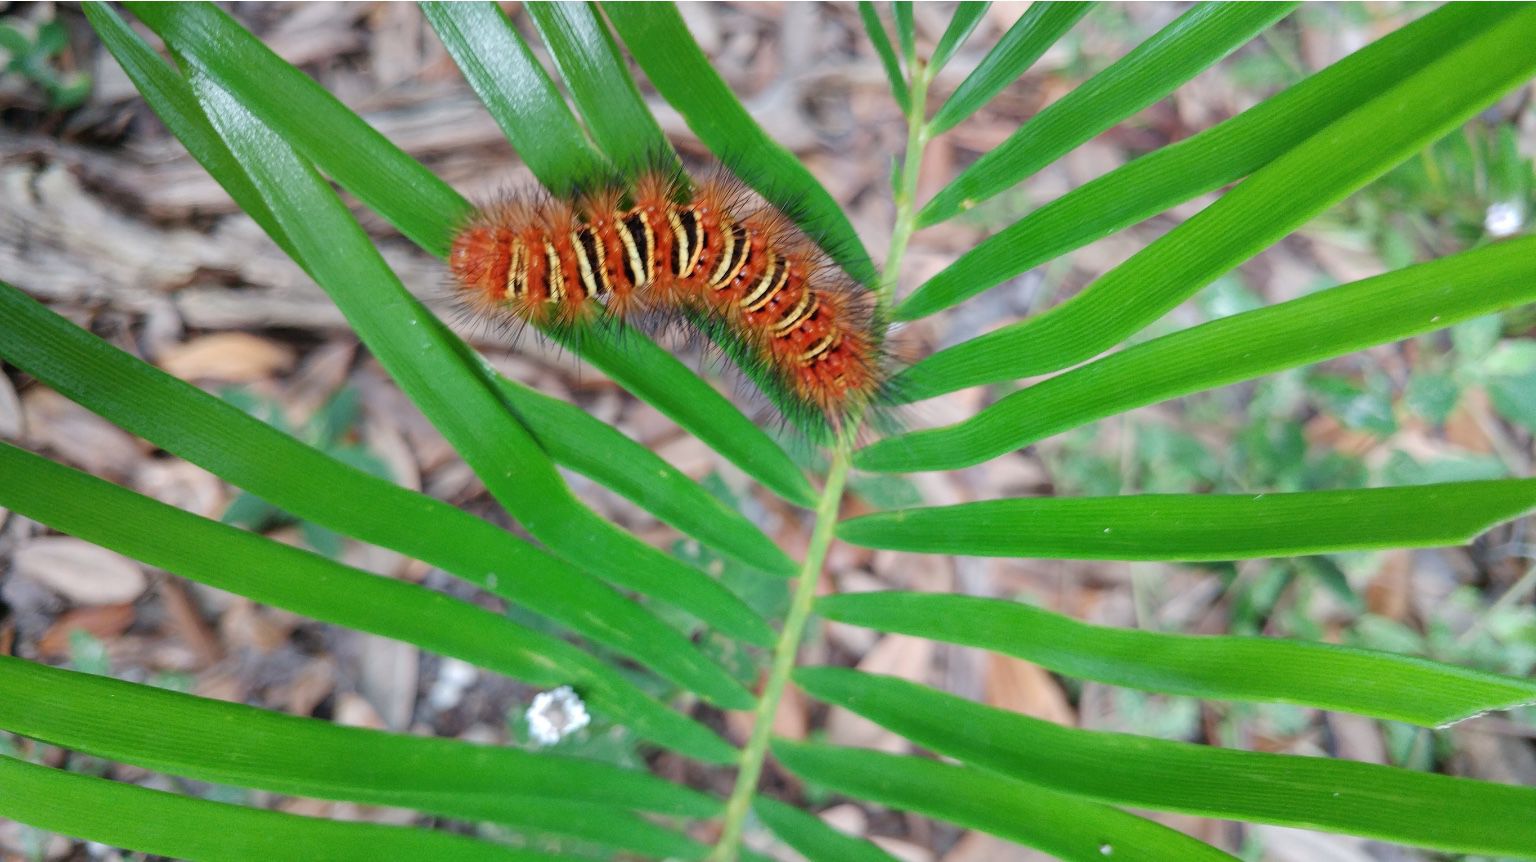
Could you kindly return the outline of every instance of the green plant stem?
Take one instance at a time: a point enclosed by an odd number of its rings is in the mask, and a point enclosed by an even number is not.
[[[753,801],[770,741],[773,723],[786,683],[795,666],[827,552],[834,533],[855,439],[862,417],[853,417],[839,439],[818,504],[810,545],[800,571],[791,607],[774,651],[771,669],[755,710],[751,736],[740,757],[736,781],[726,807],[722,832],[709,862],[737,862],[747,814]],[[924,115],[927,89],[932,72],[920,59],[912,64],[909,104],[904,106],[908,121],[908,141],[899,183],[895,191],[896,215],[890,247],[876,292],[881,308],[889,306],[910,237],[915,228],[916,194],[923,153],[929,134]]]
[[[892,237],[877,293],[882,307],[889,306],[898,281],[901,264],[911,235],[915,228],[917,186],[923,154],[930,132],[924,116],[927,91],[931,76],[930,68],[921,60],[914,62],[909,88],[911,101],[905,106],[908,124],[908,136],[903,166],[898,186],[895,190],[896,217]]]
[[[723,832],[711,857],[712,862],[736,862],[747,813],[751,806],[768,748],[775,714],[796,659],[812,607],[827,551],[833,536],[850,462],[851,439],[850,435],[842,438],[833,458],[816,511],[816,519],[806,557],[801,567],[791,606],[774,652],[772,667],[756,708],[751,736],[741,755],[736,782],[726,808]]]

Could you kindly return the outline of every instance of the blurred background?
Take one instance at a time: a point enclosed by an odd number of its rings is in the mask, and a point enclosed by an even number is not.
[[[333,306],[165,131],[71,5],[0,4],[0,276],[113,343],[360,467],[505,523],[478,481],[358,344]],[[1536,313],[1525,308],[1335,361],[1145,408],[959,473],[857,479],[855,509],[1026,495],[1320,489],[1530,475],[1536,415]],[[323,625],[172,577],[12,515],[0,531],[0,651],[341,723],[525,745],[531,689],[402,644]],[[922,589],[1016,598],[1101,624],[1179,632],[1260,634],[1353,643],[1525,676],[1536,663],[1536,575],[1529,521],[1515,521],[1463,549],[1388,552],[1211,565],[929,558],[834,546],[828,590]],[[1484,716],[1443,732],[1295,707],[1207,703],[1079,683],[1015,659],[829,623],[815,629],[804,659],[899,675],[1065,724],[1266,751],[1332,756],[1536,785],[1536,712]],[[1138,340],[1532,230],[1536,112],[1530,85],[1169,314]],[[883,258],[893,217],[888,178],[906,132],[852,3],[683,4],[692,34],[770,134],[797,153],[847,210],[876,260]],[[533,182],[412,4],[233,3],[225,7],[267,43],[473,200]],[[909,291],[989,233],[1123,162],[1216,124],[1428,10],[1419,4],[1310,4],[1164,100],[1008,193],[914,237],[901,287]],[[180,507],[291,541],[362,567],[497,606],[464,584],[391,552],[354,543],[289,516],[134,438],[9,368],[0,377],[0,436]],[[512,342],[466,332],[502,371],[614,424],[741,508],[795,555],[805,547],[809,524],[645,404],[531,337]],[[931,145],[921,173],[924,199],[1040,109],[1176,18],[1186,3],[1102,4],[991,106]],[[1029,273],[952,311],[903,327],[898,350],[914,358],[1027,316],[1071,295],[1215,198],[1209,195]],[[769,768],[770,791],[915,862],[1040,860],[1041,854],[917,818],[843,801]],[[1252,860],[1419,860],[1452,858],[1344,837],[1158,815],[1160,819]],[[85,772],[300,813],[403,823],[413,814],[197,784],[0,737],[0,748]],[[783,609],[785,584],[736,569],[580,475],[566,474],[575,491],[611,520],[720,574],[766,613]],[[778,718],[778,734],[901,751],[908,743],[852,715],[811,704],[792,689]],[[407,285],[446,310],[444,268],[367,211],[355,210]],[[142,859],[0,822],[0,860]],[[953,89],[1027,4],[998,2],[933,88],[937,100]],[[902,418],[918,427],[967,417],[1006,390],[976,388],[913,406]],[[561,743],[563,750],[625,762],[642,759],[629,737],[599,723]],[[667,777],[727,793],[731,777],[662,755],[650,764]],[[654,111],[680,151],[704,164],[705,152],[677,115],[646,90]],[[691,359],[768,423],[772,414],[710,356]],[[938,38],[953,4],[916,5],[920,47]],[[746,738],[748,715],[709,717],[737,742]],[[711,647],[747,669],[765,658],[722,643]],[[578,850],[542,835],[508,835],[509,840]],[[532,36],[528,17],[510,3],[511,17]]]

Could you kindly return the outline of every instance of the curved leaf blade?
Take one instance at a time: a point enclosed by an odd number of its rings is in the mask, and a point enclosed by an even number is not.
[[[753,811],[779,838],[811,862],[898,862],[895,858],[872,843],[846,834],[832,827],[815,815],[769,797],[760,796],[753,802]]]
[[[915,320],[957,304],[1041,264],[1176,205],[1239,180],[1434,59],[1438,58],[1514,10],[1515,6],[1487,7],[1447,4],[1372,43],[1241,114],[1189,138],[1155,150],[1058,198],[974,247],[911,294],[892,314],[898,320]],[[1027,24],[1047,28],[1046,15],[1059,19],[1077,10],[1060,28],[1069,27],[1081,13],[1081,3],[1033,3],[1003,42]],[[968,79],[938,114],[934,126],[967,91]],[[1052,33],[1037,46],[1040,53],[1059,35]],[[980,76],[991,57],[971,77]]]
[[[132,5],[142,20],[186,55],[197,59],[201,68],[304,156],[429,252],[444,258],[457,228],[472,210],[468,202],[296,69],[279,58],[224,13],[206,3]],[[653,405],[785,500],[807,507],[814,504],[814,492],[786,454],[714,389],[694,375],[663,374],[658,382],[637,370],[620,376],[612,367],[647,366],[665,352],[633,332],[631,355],[597,356],[593,363],[607,362],[606,371],[637,396]],[[243,181],[215,168],[219,159],[199,153],[195,138],[182,141],[249,212],[249,196],[237,193]],[[397,184],[396,177],[411,177],[414,184],[432,187],[417,197],[403,194],[410,187]],[[730,428],[733,434],[711,434],[718,428]],[[347,147],[334,146],[337,140],[347,141]],[[130,31],[123,41],[136,42]],[[272,231],[270,218],[262,226]],[[274,236],[281,246],[288,240]]]
[[[682,168],[675,153],[642,98],[619,53],[617,45],[592,3],[534,3],[524,7],[536,24],[594,140],[613,163],[619,166],[649,166],[674,170]]]
[[[977,66],[948,98],[928,124],[929,135],[939,135],[965,120],[1017,79],[1093,7],[1092,2],[1056,2],[1052,0],[1040,0],[1032,3]]]
[[[339,532],[420,559],[648,665],[677,684],[723,703],[741,703],[747,693],[674,628],[589,574],[468,513],[348,466],[230,405],[107,344],[9,285],[0,282],[0,315],[16,325],[0,328],[0,356],[70,399],[165,450],[198,465],[290,513]],[[576,438],[580,425],[565,432]]]
[[[902,69],[874,4],[868,0],[859,0],[858,7],[861,19],[867,35],[882,63],[894,99],[904,112],[910,110],[911,97]]]
[[[418,245],[440,257],[447,255],[455,227],[468,215],[471,206],[456,192],[398,148],[303,73],[280,59],[220,10],[207,3],[150,3],[128,3],[129,9],[170,44],[194,57],[215,59],[211,66],[253,85],[241,93],[259,115],[291,118],[284,136],[309,159],[324,164],[325,170]]]
[[[547,187],[562,195],[610,175],[612,171],[594,149],[566,103],[501,8],[490,2],[425,2],[419,7],[468,81],[522,159]]]
[[[765,133],[710,65],[672,3],[612,3],[603,8],[631,54],[663,97],[682,114],[691,129],[741,179],[786,213],[854,278],[867,286],[876,283],[876,269],[843,211],[802,163]]]
[[[889,471],[952,469],[980,463],[1060,432],[1141,406],[1323,360],[1442,328],[1467,319],[1536,301],[1536,237],[1516,239],[1320,292],[1296,300],[1220,319],[1125,349],[1004,396],[966,421],[942,428],[915,432],[877,442],[861,451],[857,463],[863,469]]]
[[[843,793],[983,831],[1041,850],[1067,862],[1101,862],[1105,857],[1186,862],[1215,859],[1230,862],[1235,858],[1174,830],[1115,809],[977,769],[870,751],[774,740],[773,752],[790,770],[805,779]]]
[[[956,595],[889,592],[826,596],[815,607],[826,618],[854,625],[984,649],[1028,660],[1061,674],[1120,686],[1214,700],[1290,703],[1440,728],[1479,714],[1536,702],[1536,683],[1412,657],[1327,644],[1258,637],[1184,635],[1095,626],[1017,602]]]
[[[244,109],[235,97],[194,66],[191,82],[213,124],[242,165],[301,258],[300,262],[341,308],[353,329],[408,396],[439,429],[500,502],[530,533],[568,560],[587,566],[596,574],[677,606],[724,632],[757,643],[771,643],[773,631],[737,597],[705,573],[685,565],[600,518],[573,495],[535,440],[507,413],[491,389],[459,356],[441,328],[422,324],[422,312],[333,191],[279,136]]]
[[[411,808],[469,820],[501,820],[532,797],[556,801],[581,802],[691,817],[718,816],[720,803],[704,795],[645,773],[581,758],[340,725],[44,665],[0,655],[0,728],[47,743],[152,770],[210,782],[265,789],[287,794]]]
[[[1536,7],[1518,6],[1438,59],[1412,73],[1262,167],[1206,209],[1163,236],[1068,301],[1040,315],[933,355],[897,378],[893,385],[915,400],[971,385],[1052,372],[1091,358],[1159,318],[1221,274],[1238,265],[1463,122],[1504,93],[1536,74],[1536,54],[1524,49],[1536,39]]]
[[[839,668],[813,668],[797,671],[796,681],[815,697],[847,708],[923,746],[975,766],[1111,804],[1339,832],[1455,852],[1536,858],[1536,788],[1511,786],[1344,760],[1236,751],[1128,735],[1078,730],[979,704],[892,677],[876,676]]]
[[[660,520],[747,565],[772,574],[788,577],[795,575],[798,565],[743,515],[708,494],[699,485],[645,447],[577,407],[496,374],[494,380],[501,395],[557,462],[601,483],[657,516]]]
[[[1353,490],[1222,495],[1159,494],[1110,497],[1004,499],[937,507],[902,509],[842,521],[837,536],[855,545],[919,553],[1071,559],[1213,561],[1409,547],[1435,547],[1465,544],[1489,527],[1536,509],[1536,479],[1512,479]]]
[[[369,862],[385,858],[401,858],[487,862],[556,862],[557,857],[504,847],[450,833],[367,823],[333,821],[202,800],[30,764],[8,756],[0,756],[0,816],[87,840],[180,859],[261,862],[290,856],[295,848],[304,847],[305,858],[323,862]]]
[[[415,809],[440,816],[499,823],[566,836],[651,855],[699,858],[703,848],[683,836],[631,815],[629,808],[708,816],[719,812],[713,801],[642,772],[629,771],[595,761],[349,727],[53,668],[0,656],[0,727],[33,739],[162,772],[201,780],[309,797]]]
[[[974,2],[974,0],[965,0],[958,4],[931,56],[929,63],[930,74],[937,74],[948,62],[956,51],[970,35],[990,6],[990,2]]]
[[[369,574],[320,556],[190,514],[6,444],[0,444],[0,505],[59,530],[193,580],[320,620],[405,641],[542,686],[575,685],[590,705],[629,725],[638,735],[695,757],[715,762],[732,762],[735,751],[704,727],[654,702],[620,674],[563,641],[522,628],[509,619],[416,585]]]
[[[950,219],[976,203],[1001,193],[1120,121],[1162,99],[1180,85],[1222,59],[1294,9],[1295,3],[1250,4],[1209,2],[1196,6],[1115,63],[1038,113],[1001,144],[965,170],[922,208],[917,217],[919,227]]]

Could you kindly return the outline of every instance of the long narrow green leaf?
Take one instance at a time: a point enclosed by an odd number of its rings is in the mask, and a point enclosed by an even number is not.
[[[772,574],[793,576],[798,565],[780,550],[760,529],[644,446],[569,403],[544,395],[521,383],[506,378],[468,346],[455,340],[454,346],[495,388],[501,398],[557,462],[589,477],[651,512],[663,521],[746,564]],[[423,310],[423,321],[442,328],[442,324]]]
[[[629,808],[708,817],[720,807],[705,797],[654,777],[589,760],[346,727],[45,666],[0,656],[0,728],[59,746],[194,779],[305,796],[408,808],[457,819],[494,822],[597,842],[609,847],[660,856],[698,858],[704,849],[698,844],[629,813]]]
[[[895,28],[903,59],[906,63],[909,70],[913,68],[916,57],[915,46],[915,32],[913,6],[911,0],[895,0],[892,4],[893,8]]]
[[[1036,115],[999,146],[982,157],[930,200],[918,214],[919,226],[939,223],[1009,188],[1120,121],[1159,100],[1209,66],[1216,63],[1291,11],[1295,3],[1254,4],[1210,2],[1196,6],[1118,61]]]
[[[403,640],[542,686],[573,684],[593,708],[629,725],[641,736],[703,760],[730,762],[734,750],[705,728],[654,702],[616,671],[565,642],[530,630],[471,604],[413,584],[372,575],[300,549],[187,513],[8,445],[0,444],[0,505],[52,527],[196,581],[328,622]]]
[[[485,103],[520,157],[547,186],[561,195],[612,175],[612,170],[591,146],[572,112],[503,11],[492,2],[423,2],[421,10],[481,100]]]
[[[1410,74],[1516,10],[1516,5],[1496,6],[1449,3],[1320,71],[1245,112],[1192,137],[1149,153],[1062,196],[976,246],[915,291],[893,312],[897,320],[913,320],[945,309],[1056,257],[1183,202],[1241,179]],[[1041,53],[1056,36],[1046,24],[1069,28],[1083,7],[1077,3],[1034,3],[1004,40],[1004,44],[1027,24],[1042,31],[1037,47]],[[934,119],[935,127],[950,114],[950,106],[966,96],[965,116],[980,105],[969,95],[969,78]],[[971,78],[977,78],[992,60],[990,56]],[[1026,54],[1021,63],[1033,62],[1034,56]]]
[[[428,251],[445,257],[454,232],[471,210],[468,203],[408,155],[383,138],[301,72],[284,62],[224,13],[208,4],[150,4],[131,6],[142,19],[185,54],[198,60],[202,68],[310,161],[343,184],[348,190]],[[640,398],[652,404],[774,492],[801,506],[813,505],[814,493],[787,455],[773,441],[697,375],[662,374],[658,381],[639,371],[665,353],[636,333],[627,349],[594,362]],[[194,140],[183,139],[196,156],[234,195],[240,182],[213,168],[218,163],[193,149]],[[429,194],[402,195],[409,187],[394,182],[396,177],[410,177],[413,184],[433,186]],[[619,374],[614,367],[633,368],[632,373]],[[130,34],[121,40],[131,44],[138,38]],[[251,212],[248,202],[236,194],[237,200]],[[714,433],[723,428],[733,431],[728,435]]]
[[[858,7],[861,19],[868,37],[882,63],[894,99],[904,112],[910,110],[910,93],[899,62],[874,4],[868,0],[859,0]]]
[[[1107,803],[1220,818],[1319,829],[1456,852],[1536,858],[1536,788],[1511,786],[1344,760],[1235,751],[1123,734],[1082,731],[975,703],[899,679],[838,668],[810,668],[796,672],[796,682],[815,697],[849,709],[930,750],[1012,777]]]
[[[583,636],[642,661],[680,685],[725,704],[742,704],[746,692],[675,629],[590,575],[461,510],[364,473],[290,437],[238,409],[107,344],[0,281],[0,315],[15,325],[0,329],[0,357],[118,425],[304,519],[427,562],[564,625]],[[562,438],[581,438],[584,426],[573,421]],[[718,532],[736,540],[729,518],[721,517]]]
[[[976,647],[1022,658],[1062,674],[1114,685],[1215,700],[1292,703],[1433,727],[1444,726],[1482,713],[1536,702],[1536,683],[1411,657],[1334,645],[1258,637],[1178,635],[1094,626],[1016,602],[964,596],[891,592],[823,597],[816,610],[827,618],[859,626]]]
[[[759,796],[753,803],[753,812],[783,841],[811,862],[898,862],[895,857],[865,840],[838,831],[817,816],[766,796]]]
[[[928,124],[931,136],[940,134],[965,120],[1018,78],[1094,6],[1088,2],[1055,2],[1051,0],[1040,0],[1031,4],[980,63],[950,96]]]
[[[768,797],[759,796],[753,803],[753,812],[783,841],[811,862],[899,862],[895,858],[870,842],[844,834],[814,815],[793,806]]]
[[[935,48],[929,62],[930,74],[937,74],[948,62],[956,51],[966,40],[990,7],[990,2],[974,2],[966,0],[959,3],[954,12],[950,21]]]
[[[469,214],[469,203],[419,163],[410,158],[311,79],[283,61],[212,5],[149,2],[129,4],[130,10],[165,39],[194,56],[218,58],[215,66],[260,83],[246,92],[251,108],[263,116],[279,115],[293,119],[287,139],[310,159],[318,162],[327,153],[334,156],[323,163],[326,171],[339,183],[368,202],[378,213],[420,246],[441,257],[447,254],[455,227]]]
[[[375,862],[380,859],[411,859],[431,862],[557,862],[557,857],[499,846],[450,833],[366,823],[332,821],[207,801],[34,765],[0,755],[0,817],[92,841],[193,862],[262,862],[291,857],[301,847],[304,859],[314,862]]]
[[[1536,479],[1514,479],[1355,490],[1219,495],[1158,494],[1116,497],[1007,499],[876,513],[842,522],[838,537],[857,545],[921,553],[1079,559],[1208,561],[1409,547],[1434,547],[1464,544],[1495,524],[1520,516],[1536,506]]]
[[[605,11],[630,52],[663,97],[680,112],[692,130],[741,179],[796,220],[803,230],[859,281],[867,285],[876,282],[875,268],[847,217],[825,189],[791,153],[770,138],[754,120],[707,61],[673,4],[604,4]]]
[[[412,808],[467,820],[504,820],[531,797],[620,807],[688,817],[718,816],[720,805],[709,797],[643,772],[627,770],[593,760],[352,727],[51,667],[0,655],[0,728],[41,741],[153,770],[211,782],[264,789],[294,795]]]
[[[594,140],[616,166],[657,166],[673,169],[680,167],[680,162],[646,105],[620,55],[614,39],[591,2],[533,3],[524,7],[535,22]]]
[[[1087,360],[1156,320],[1224,272],[1246,260],[1474,115],[1477,111],[1536,74],[1536,53],[1525,49],[1536,39],[1536,6],[1518,6],[1435,61],[1415,71],[1266,164],[1216,202],[1141,251],[1070,300],[1021,324],[1010,326],[934,355],[900,377],[895,385],[916,399],[980,383],[1047,373]]]
[[[912,433],[877,442],[860,453],[857,464],[864,469],[888,471],[951,469],[980,463],[1068,429],[1147,404],[1323,360],[1452,325],[1463,320],[1536,301],[1536,238],[1527,237],[1479,249],[1194,327],[1121,351],[1005,396],[970,419],[949,427]]]
[[[775,755],[799,777],[839,792],[976,829],[1041,850],[1067,862],[1103,862],[1104,858],[1175,862],[1232,861],[1232,857],[1179,832],[1122,811],[981,770],[877,752],[777,740],[772,744]]]
[[[683,532],[744,563],[766,572],[787,577],[795,574],[798,565],[740,513],[711,496],[697,484],[661,458],[612,427],[592,418],[579,408],[498,375],[494,378],[503,397],[557,461],[581,474],[597,480]]]
[[[495,496],[529,532],[557,553],[601,576],[677,606],[729,634],[758,643],[771,643],[773,632],[747,606],[716,581],[604,521],[572,495],[537,442],[505,410],[495,394],[455,350],[438,327],[423,324],[419,308],[327,184],[275,134],[194,64],[190,80],[209,116],[262,195],[306,267],[347,316],[351,326],[404,391],[449,440]]]

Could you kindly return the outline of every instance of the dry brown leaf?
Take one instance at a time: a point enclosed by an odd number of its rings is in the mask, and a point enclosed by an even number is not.
[[[420,650],[413,645],[400,641],[369,634],[362,634],[358,645],[359,691],[377,710],[386,726],[395,730],[404,730],[410,723],[416,697],[420,673]]]
[[[384,721],[369,700],[354,692],[344,692],[337,697],[333,720],[337,724],[352,727],[359,727],[380,730],[385,729]]]
[[[240,598],[219,618],[218,627],[223,642],[234,648],[250,648],[262,653],[274,652],[285,644],[292,629],[274,618],[248,599]]]
[[[76,631],[84,631],[101,640],[114,638],[128,629],[137,617],[133,604],[115,604],[71,610],[60,616],[38,640],[37,648],[42,657],[58,659],[68,658],[71,654],[70,635]]]
[[[1365,599],[1368,610],[1375,614],[1401,622],[1407,621],[1411,605],[1410,596],[1413,553],[1406,549],[1392,549],[1381,554],[1381,566],[1365,588]]]
[[[22,399],[26,428],[26,440],[32,447],[56,452],[63,460],[98,475],[119,476],[127,475],[140,458],[141,450],[137,442],[129,435],[52,390],[34,386],[25,392]]]
[[[15,554],[12,564],[12,574],[30,579],[45,586],[77,605],[108,605],[132,602],[142,594],[147,586],[147,577],[138,563],[123,556],[76,538],[64,536],[45,536],[32,539]]]
[[[857,669],[868,673],[894,676],[920,683],[927,681],[936,645],[931,641],[906,635],[890,634],[883,637],[859,664]],[[876,749],[893,753],[902,753],[910,749],[910,743],[900,736],[839,706],[830,712],[827,722],[828,739],[835,744]]]
[[[267,339],[243,332],[222,332],[199,337],[173,347],[160,356],[158,364],[169,373],[185,380],[212,380],[236,383],[248,383],[263,380],[293,368],[294,356],[292,349]]]
[[[942,862],[1052,862],[1054,857],[1039,851],[1012,843],[985,833],[973,831],[968,833],[942,857]]]
[[[1046,670],[1035,664],[1010,656],[987,652],[986,671],[986,698],[987,704],[1069,727],[1076,725],[1076,715],[1060,685]]]

